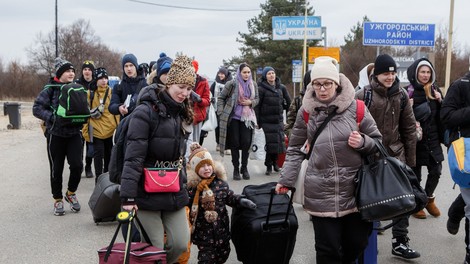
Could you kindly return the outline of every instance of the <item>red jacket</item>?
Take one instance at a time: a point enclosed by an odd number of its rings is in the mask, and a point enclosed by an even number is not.
[[[199,75],[197,75],[194,91],[201,97],[202,101],[198,103],[197,102],[193,102],[193,109],[195,114],[194,119],[194,124],[197,124],[205,120],[207,113],[207,108],[210,104],[210,89],[208,81],[204,78]]]

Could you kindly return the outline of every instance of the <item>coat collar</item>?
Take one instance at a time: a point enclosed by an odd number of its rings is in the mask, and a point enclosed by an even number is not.
[[[193,169],[189,168],[187,168],[187,188],[190,189],[196,188],[201,180],[201,179]],[[216,178],[220,179],[221,180],[226,181],[227,179],[226,171],[222,163],[218,161],[214,161],[214,171]]]

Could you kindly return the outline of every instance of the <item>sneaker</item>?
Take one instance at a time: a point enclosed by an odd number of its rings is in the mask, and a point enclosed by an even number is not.
[[[54,215],[59,216],[61,216],[65,214],[64,205],[63,201],[61,200],[59,201],[55,201],[54,206]]]
[[[64,198],[66,199],[64,200],[70,204],[70,208],[72,212],[79,212],[81,208],[81,207],[76,196],[76,194],[68,194],[68,192],[67,192]]]
[[[409,238],[406,236],[402,236],[400,237],[392,238],[392,254],[406,259],[412,259],[420,257],[420,253],[416,252],[418,251],[412,250],[409,246]]]

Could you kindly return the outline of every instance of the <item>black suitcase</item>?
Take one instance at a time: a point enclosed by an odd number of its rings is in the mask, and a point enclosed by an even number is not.
[[[298,227],[298,222],[292,204],[292,194],[290,197],[286,194],[282,195],[275,194],[274,189],[277,182],[271,182],[259,185],[249,185],[244,187],[242,194],[257,204],[257,209],[237,208],[233,208],[231,225],[232,241],[235,247],[237,255],[237,259],[245,264],[258,264],[262,263],[279,264],[287,264],[292,256],[296,240],[296,236]]]
[[[120,184],[112,183],[109,178],[109,173],[102,173],[98,178],[95,187],[91,196],[89,200],[88,204],[91,210],[93,218],[95,223],[111,221],[115,221],[116,215],[121,211],[120,188]]]

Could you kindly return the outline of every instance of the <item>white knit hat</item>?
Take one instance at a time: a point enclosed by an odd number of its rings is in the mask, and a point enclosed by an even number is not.
[[[324,78],[329,79],[333,81],[337,84],[339,84],[339,73],[337,67],[338,63],[337,60],[331,57],[327,56],[321,56],[317,58],[315,58],[315,62],[311,70],[311,79],[312,81],[316,79]]]
[[[191,153],[189,157],[189,164],[190,166],[196,173],[197,174],[199,170],[204,164],[208,164],[212,166],[214,169],[214,165],[213,160],[209,151],[201,146],[197,142],[193,142],[190,146]]]

